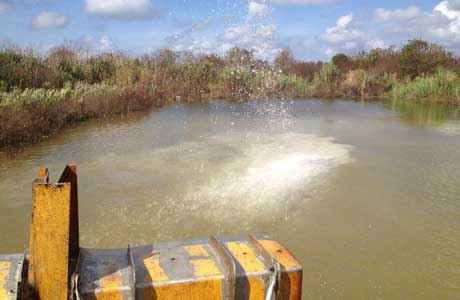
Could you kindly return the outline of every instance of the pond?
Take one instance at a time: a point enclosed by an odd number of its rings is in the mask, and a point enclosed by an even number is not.
[[[285,244],[301,262],[304,268],[304,299],[460,299],[460,108],[425,103],[333,101],[306,99],[289,101],[253,101],[238,103],[215,101],[199,104],[175,104],[161,109],[92,121],[66,129],[39,144],[28,147],[15,155],[0,153],[0,253],[22,252],[27,247],[31,200],[31,184],[40,166],[49,167],[55,181],[67,162],[78,164],[80,209],[81,245],[92,247],[123,247],[160,241],[206,237],[212,234],[224,236],[244,236],[248,232],[269,235]]]

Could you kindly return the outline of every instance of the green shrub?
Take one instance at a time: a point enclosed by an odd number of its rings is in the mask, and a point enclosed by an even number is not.
[[[284,75],[279,76],[278,83],[279,81],[278,89],[282,92],[283,92],[292,97],[303,97],[307,96],[308,91],[309,83],[308,81],[298,76],[294,75],[286,75],[282,74]]]
[[[106,55],[108,56],[103,56],[93,57],[89,58],[85,65],[87,70],[87,74],[85,74],[85,78],[87,82],[92,84],[96,83],[100,83],[109,80],[115,73],[116,68],[114,60],[112,56]]]
[[[429,43],[423,40],[416,39],[411,41],[404,46],[401,52],[400,63],[403,74],[413,79],[419,76],[432,74],[440,66],[447,61],[449,55],[440,45]]]
[[[395,98],[406,98],[410,99],[421,98],[435,98],[439,99],[444,98],[448,98],[458,102],[460,99],[460,80],[459,75],[451,71],[448,71],[440,67],[435,74],[431,75],[418,77],[413,81],[394,83],[392,90],[392,96]]]
[[[255,77],[255,73],[249,69],[244,67],[226,67],[220,72],[219,77],[220,87],[222,90],[221,92],[225,95],[227,95],[231,98],[247,98],[252,93],[251,82]]]

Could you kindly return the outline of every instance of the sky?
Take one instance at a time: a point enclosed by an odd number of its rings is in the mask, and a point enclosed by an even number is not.
[[[222,54],[236,46],[253,50],[260,59],[272,60],[283,48],[290,48],[296,58],[309,61],[326,60],[338,53],[352,54],[378,47],[401,46],[410,39],[421,38],[440,44],[455,54],[460,54],[460,0],[427,0],[421,1],[395,0],[375,1],[351,0],[159,0],[0,0],[0,46],[5,47],[31,48],[40,53],[44,53],[64,43],[71,43],[92,54],[119,51],[132,55],[140,55],[166,48],[191,51],[197,54]]]

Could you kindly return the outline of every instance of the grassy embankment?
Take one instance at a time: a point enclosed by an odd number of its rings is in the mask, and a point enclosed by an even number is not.
[[[83,57],[68,47],[62,47],[54,50],[45,57],[35,55],[30,52],[7,49],[0,51],[0,147],[18,146],[35,141],[58,130],[67,124],[112,114],[144,109],[172,102],[180,95],[183,101],[200,101],[219,98],[240,100],[250,98],[261,99],[307,97],[338,98],[342,97],[351,98],[393,97],[411,100],[425,98],[460,103],[460,88],[459,59],[437,45],[415,39],[399,50],[393,49],[377,49],[353,56],[337,55],[328,63],[296,61],[288,50],[282,51],[273,63],[257,60],[250,51],[234,48],[223,57],[211,55],[198,57],[190,54],[163,50],[153,55],[135,58],[119,54],[106,54],[94,57]]]

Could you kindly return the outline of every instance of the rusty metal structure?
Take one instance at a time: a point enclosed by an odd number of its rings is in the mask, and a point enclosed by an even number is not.
[[[208,239],[161,243],[138,247],[130,247],[119,249],[93,249],[81,248],[79,242],[77,169],[75,165],[67,165],[56,184],[50,184],[48,170],[40,169],[37,179],[33,183],[33,201],[29,251],[23,254],[0,256],[0,300],[36,299],[45,300],[258,300],[301,300],[302,268],[299,263],[283,245],[268,238],[250,235],[243,239],[218,239],[212,236]]]

